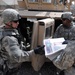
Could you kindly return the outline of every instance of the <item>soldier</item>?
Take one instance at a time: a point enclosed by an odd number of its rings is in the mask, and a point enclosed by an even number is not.
[[[17,30],[17,28],[19,24],[19,19],[21,18],[19,14],[16,10],[12,9],[5,9],[2,13],[2,17],[4,25],[5,26],[0,27],[0,59],[1,57],[0,62],[0,67],[1,65],[0,69],[1,68],[0,70],[2,70],[0,75],[2,74],[3,75],[2,72],[3,71],[4,71],[4,75],[16,75],[11,72],[17,69],[18,69],[22,62],[28,61],[31,60],[32,55],[35,54],[40,54],[42,50],[40,50],[40,48],[43,49],[44,45],[43,47],[37,47],[36,49],[28,51],[25,51],[25,48],[22,48],[21,44],[20,35]],[[17,71],[16,74],[17,75]]]
[[[60,25],[57,29],[55,33],[54,37],[59,38],[60,37],[64,37],[66,41],[67,40],[69,41],[67,42],[68,41],[64,42],[67,43],[67,47],[63,50],[62,51],[56,58],[52,60],[55,66],[61,70],[63,70],[65,75],[75,75],[75,64],[74,66],[75,58],[75,27],[72,22],[72,17],[71,13],[66,13],[68,12],[64,13],[63,13],[61,17],[62,19],[63,24]]]
[[[66,13],[63,13],[61,17],[62,21],[62,24],[58,26],[58,27],[55,32],[54,37],[55,38],[65,37],[63,38],[66,40],[75,40],[75,26],[73,22],[71,21],[73,20],[72,13],[68,12],[64,12]]]

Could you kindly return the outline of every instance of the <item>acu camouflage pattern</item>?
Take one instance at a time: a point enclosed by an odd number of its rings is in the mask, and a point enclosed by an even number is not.
[[[64,28],[62,23],[57,29],[55,33],[54,38],[57,38],[64,37],[66,41],[67,39],[69,43],[68,43],[67,47],[63,50],[62,51],[60,54],[60,55],[57,56],[53,61],[54,65],[58,68],[62,70],[64,70],[65,75],[75,75],[75,67],[73,67],[73,66],[75,62],[75,40],[74,42],[75,38],[75,26],[72,22],[72,25],[68,28]]]
[[[6,9],[2,12],[2,16],[1,14],[3,21],[3,23],[7,23],[12,21],[21,19],[21,18],[19,14],[16,10],[12,9]]]
[[[71,20],[73,20],[72,13],[70,12],[64,12],[61,17],[61,19],[66,19],[64,18]]]
[[[66,75],[75,75],[75,67],[73,67],[75,60],[75,41],[69,41],[68,45],[67,46],[60,54],[60,55],[57,56],[53,61],[54,65],[59,68],[59,69],[64,70],[65,74]]]
[[[65,40],[75,40],[75,27],[74,23],[71,24],[73,25],[68,28],[64,28],[62,24],[58,27],[55,33],[54,38],[57,38],[64,37]]]
[[[32,50],[28,52],[25,51],[21,49],[19,42],[18,44],[18,39],[15,37],[14,36],[18,34],[17,30],[13,29],[9,29],[1,28],[0,31],[0,35],[1,43],[0,41],[1,45],[1,51],[0,49],[1,57],[2,57],[4,61],[6,61],[7,66],[11,69],[14,68],[18,67],[22,62],[29,61],[30,59],[30,55],[32,55],[34,53],[33,50]]]

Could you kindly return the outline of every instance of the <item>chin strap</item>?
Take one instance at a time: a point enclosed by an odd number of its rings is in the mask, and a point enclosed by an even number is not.
[[[10,28],[14,28],[12,26],[12,23],[11,25],[5,24],[6,25],[10,27]]]

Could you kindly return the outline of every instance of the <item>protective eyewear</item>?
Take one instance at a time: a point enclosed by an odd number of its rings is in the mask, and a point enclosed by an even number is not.
[[[15,20],[12,22],[16,23],[20,21],[19,20]]]
[[[66,18],[61,19],[64,21],[66,20],[70,20]]]
[[[62,20],[64,21],[68,19],[64,18]]]

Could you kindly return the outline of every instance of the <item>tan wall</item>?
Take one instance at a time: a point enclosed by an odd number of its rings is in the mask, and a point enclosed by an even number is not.
[[[38,0],[38,2],[28,2],[28,0],[24,0],[24,1],[18,1],[19,4],[19,6],[27,8],[27,9],[32,9],[33,10],[33,9],[36,9],[36,10],[70,10],[70,5],[71,5],[71,3],[73,0],[70,0],[69,4],[68,2],[66,2],[66,6],[63,5],[63,3],[59,3],[59,0],[56,0],[56,3],[54,2],[54,0],[51,0],[51,3],[46,3],[46,2],[43,2],[43,0]],[[19,2],[20,2],[20,3]],[[24,3],[25,3],[25,4]],[[66,8],[65,7],[66,7]],[[68,8],[67,7],[68,7]],[[66,9],[67,8],[67,9]]]

